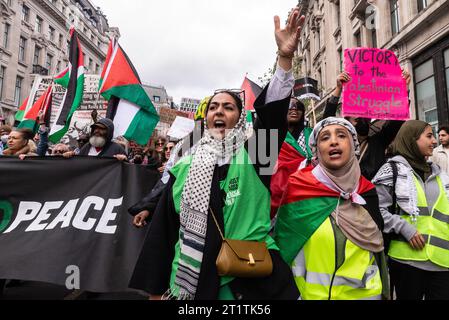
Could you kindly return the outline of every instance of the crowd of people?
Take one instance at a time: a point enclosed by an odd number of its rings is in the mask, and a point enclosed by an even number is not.
[[[295,8],[290,15],[285,28],[281,28],[279,17],[275,17],[275,36],[278,49],[277,69],[269,84],[255,102],[256,117],[251,129],[247,124],[247,115],[241,96],[233,90],[219,90],[207,99],[202,117],[198,117],[195,129],[202,139],[195,141],[193,133],[178,143],[159,136],[150,147],[127,144],[121,139],[112,141],[113,123],[105,118],[93,124],[91,133],[76,150],[66,150],[62,144],[54,146],[51,154],[70,158],[78,155],[112,157],[137,165],[151,166],[161,173],[161,179],[147,197],[129,209],[136,227],[149,227],[142,250],[130,282],[130,287],[147,292],[152,300],[168,299],[203,300],[257,299],[308,300],[416,300],[449,299],[449,129],[443,126],[439,131],[439,148],[431,126],[423,121],[388,121],[376,133],[371,133],[372,121],[364,118],[336,118],[343,85],[352,78],[347,71],[338,76],[336,89],[327,103],[324,119],[311,128],[306,121],[304,104],[292,96],[294,81],[291,69],[294,53],[297,49],[304,17]],[[41,128],[38,146],[32,144],[33,137],[27,131],[0,127],[4,155],[24,156],[43,155],[46,128]],[[270,272],[243,276],[239,273],[225,272],[218,265],[226,239],[239,240],[243,249],[234,251],[244,263],[238,267],[244,269],[269,260]],[[267,167],[258,151],[273,143],[279,147],[275,151],[279,162],[270,175],[260,173]],[[244,243],[263,244],[268,253],[264,255],[249,251],[249,257],[242,257]],[[264,130],[276,130],[278,135],[258,135]],[[410,76],[404,69],[403,79],[409,84]]]

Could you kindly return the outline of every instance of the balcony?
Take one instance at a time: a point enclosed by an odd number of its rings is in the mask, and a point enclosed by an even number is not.
[[[44,67],[40,65],[33,65],[32,74],[40,75],[44,76],[48,76],[49,74],[49,70]]]
[[[59,24],[65,28],[66,28],[66,18],[62,12],[48,0],[37,0],[36,2],[40,4],[44,10],[52,16]]]
[[[356,17],[361,20],[365,20],[366,16],[366,10],[369,6],[374,4],[376,2],[373,0],[358,0],[354,6],[351,12],[350,17],[351,20],[355,18]]]

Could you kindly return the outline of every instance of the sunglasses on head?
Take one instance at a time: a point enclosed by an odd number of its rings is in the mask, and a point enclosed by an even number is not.
[[[245,90],[239,89],[217,89],[219,90],[215,90],[214,95],[216,95],[220,93],[228,93],[230,92],[234,94],[239,97],[242,102],[243,106],[244,106],[246,99],[245,94]]]

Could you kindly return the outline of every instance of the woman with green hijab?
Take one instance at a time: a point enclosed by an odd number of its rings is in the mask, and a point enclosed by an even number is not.
[[[428,158],[432,155],[434,147],[437,142],[430,125],[422,121],[407,121],[400,130],[393,144],[393,157],[380,169],[373,181],[376,187],[379,198],[380,209],[384,220],[384,232],[390,235],[391,241],[387,252],[390,259],[390,270],[391,286],[395,288],[397,300],[434,300],[449,299],[449,177],[436,165],[428,162]]]

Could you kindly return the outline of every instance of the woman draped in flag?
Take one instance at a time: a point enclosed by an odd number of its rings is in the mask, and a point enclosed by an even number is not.
[[[395,289],[398,300],[449,300],[449,178],[438,166],[427,161],[427,157],[432,156],[434,147],[437,143],[430,125],[422,121],[413,120],[405,123],[398,133],[392,149],[393,157],[379,171],[373,181],[379,195],[380,209],[385,222],[385,231],[389,236],[390,241],[388,250],[391,283]]]
[[[287,119],[288,127],[289,131],[281,149],[275,173],[272,178],[270,189],[271,191],[271,218],[274,218],[280,206],[285,189],[285,187],[291,174],[295,173],[300,167],[301,163],[312,158],[312,153],[308,144],[309,139],[312,129],[307,126],[305,119],[305,106],[301,101],[294,97],[291,99]]]
[[[310,145],[318,164],[315,168],[309,167],[299,171],[290,177],[286,192],[279,212],[275,230],[275,238],[284,259],[291,266],[302,300],[333,300],[380,299],[389,295],[388,278],[384,253],[384,243],[382,234],[383,222],[379,209],[378,199],[375,187],[361,175],[359,163],[357,157],[360,151],[356,130],[347,120],[336,118],[328,118],[317,124],[310,138]]]
[[[282,260],[275,242],[270,236],[270,184],[272,169],[266,167],[256,154],[259,149],[265,150],[270,144],[278,143],[278,147],[272,151],[273,167],[287,132],[286,119],[294,82],[292,71],[292,60],[299,41],[301,26],[305,17],[299,17],[299,10],[295,8],[290,15],[285,29],[280,29],[280,17],[275,17],[275,33],[279,51],[278,69],[270,84],[258,98],[255,104],[257,116],[252,137],[248,137],[246,112],[240,95],[231,90],[218,91],[213,95],[206,108],[206,130],[193,155],[181,159],[170,171],[170,179],[153,217],[142,252],[135,270],[130,286],[150,293],[151,299],[188,299],[203,300],[226,299],[297,299],[299,295],[289,266]],[[273,264],[273,270],[270,276],[262,278],[219,277],[216,262],[222,242],[218,228],[210,211],[214,212],[218,225],[228,239],[266,242]],[[257,134],[265,130],[278,130],[279,135]],[[286,90],[272,89],[281,86]]]

